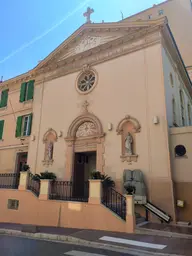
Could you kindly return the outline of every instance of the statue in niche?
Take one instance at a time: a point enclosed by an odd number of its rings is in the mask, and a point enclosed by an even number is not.
[[[133,143],[133,138],[130,132],[129,131],[125,139],[125,153],[128,155],[133,155],[132,145]]]
[[[47,148],[47,156],[48,160],[52,160],[53,156],[53,142],[49,142]]]

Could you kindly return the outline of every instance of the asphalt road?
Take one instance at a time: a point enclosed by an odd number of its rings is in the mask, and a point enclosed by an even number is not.
[[[109,256],[107,255],[114,256],[132,256],[129,254],[127,254],[100,249],[96,249],[89,247],[80,246],[69,244],[47,241],[30,239],[10,236],[0,235],[0,255],[3,256],[59,256],[63,256],[67,255],[72,256]]]

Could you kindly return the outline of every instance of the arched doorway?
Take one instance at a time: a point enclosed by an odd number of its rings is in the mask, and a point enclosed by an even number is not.
[[[103,158],[104,150],[104,134],[103,129],[101,123],[98,118],[94,115],[86,111],[81,115],[76,118],[72,123],[69,128],[67,136],[65,139],[67,144],[66,157],[65,180],[73,181],[73,187],[74,193],[79,195],[83,193],[84,185],[88,180],[91,171],[96,170],[103,172],[104,164],[104,156]]]

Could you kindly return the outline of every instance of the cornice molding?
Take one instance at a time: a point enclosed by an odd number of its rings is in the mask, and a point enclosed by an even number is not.
[[[140,32],[133,35],[128,35],[122,38],[119,38],[113,41],[89,50],[83,53],[72,56],[67,59],[60,64],[62,66],[52,66],[52,71],[50,67],[46,68],[48,69],[39,70],[40,74],[44,73],[44,78],[38,81],[38,83],[55,79],[68,74],[81,71],[83,66],[86,64],[93,66],[112,59],[131,53],[150,46],[161,42],[161,36],[159,32],[159,26],[158,26]]]

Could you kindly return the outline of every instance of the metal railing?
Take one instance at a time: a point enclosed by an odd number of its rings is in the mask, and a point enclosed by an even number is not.
[[[14,189],[18,189],[19,183],[20,173],[0,173],[0,188]]]
[[[115,189],[111,188],[107,188],[103,186],[102,204],[103,204],[108,208],[115,213],[124,220],[126,220],[126,199],[122,194],[118,193]]]
[[[84,186],[79,187],[74,183],[70,181],[52,181],[50,185],[50,188],[49,199],[54,200],[74,201],[84,202],[88,202],[89,194],[89,182],[84,182]]]
[[[38,197],[40,193],[40,180],[36,180],[32,179],[34,178],[34,175],[33,174],[29,172],[28,176],[27,189],[30,190]]]

